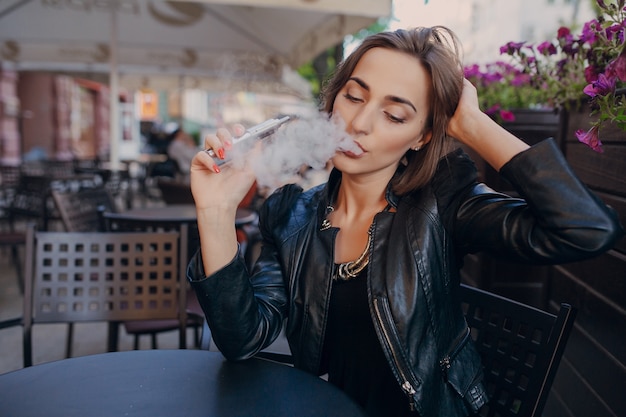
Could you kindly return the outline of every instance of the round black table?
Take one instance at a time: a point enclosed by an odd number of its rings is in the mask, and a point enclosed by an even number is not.
[[[109,353],[62,360],[39,365],[0,375],[0,416],[15,417],[41,416],[52,417],[119,417],[123,416],[146,417],[236,417],[266,416],[279,417],[333,416],[350,417],[363,417],[362,412],[345,394],[326,381],[291,367],[260,359],[253,359],[237,363],[226,361],[220,353],[196,350],[141,350]]]

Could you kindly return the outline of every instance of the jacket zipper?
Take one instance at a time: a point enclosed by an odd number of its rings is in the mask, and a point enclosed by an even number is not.
[[[455,341],[453,345],[454,346],[453,350],[442,359],[440,360],[439,364],[443,374],[446,381],[448,380],[448,371],[450,368],[452,362],[468,341],[470,337],[470,329],[471,328],[467,327],[464,333],[459,336]]]
[[[401,365],[401,360],[392,342],[391,337],[383,319],[383,315],[380,310],[379,302],[379,298],[374,298],[374,305],[377,318],[390,351],[393,358],[393,362],[402,382],[400,385],[405,394],[409,396],[409,406],[411,411],[416,411],[416,402],[413,396],[416,392],[416,391],[403,369]]]

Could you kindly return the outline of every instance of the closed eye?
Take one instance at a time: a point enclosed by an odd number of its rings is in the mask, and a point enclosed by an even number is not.
[[[389,120],[394,123],[402,124],[406,122],[406,119],[395,116],[390,113],[386,112],[385,113],[386,115]]]
[[[363,100],[352,95],[348,93],[346,93],[342,96],[348,100],[352,102],[357,103],[363,102]]]

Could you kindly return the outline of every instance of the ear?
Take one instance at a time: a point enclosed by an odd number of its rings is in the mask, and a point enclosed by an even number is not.
[[[412,150],[417,151],[424,147],[425,145],[429,143],[432,138],[432,130],[429,129],[429,130],[419,137],[416,141],[414,147],[411,148]]]

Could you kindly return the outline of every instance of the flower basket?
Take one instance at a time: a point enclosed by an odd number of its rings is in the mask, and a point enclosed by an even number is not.
[[[579,141],[575,132],[586,131],[599,117],[593,113],[588,101],[579,106],[561,110],[558,140],[566,158],[577,174],[584,182],[594,189],[621,196],[626,197],[626,140],[626,132],[614,123],[610,121],[603,122],[600,128],[604,153],[589,152],[587,147]],[[619,89],[616,93],[626,97],[626,89]]]
[[[511,109],[514,116],[514,120],[501,122],[501,125],[510,132],[524,141],[529,145],[533,145],[549,137],[553,137],[557,140],[560,124],[559,112],[553,109],[546,108],[544,109]]]
[[[626,133],[626,100],[620,88],[626,87],[626,0],[596,0],[597,16],[584,24],[577,36],[568,27],[561,27],[558,31],[555,39],[535,44],[524,42],[509,42],[499,50],[511,58],[513,68],[530,78],[530,82],[539,91],[544,93],[544,102],[556,108],[565,108],[568,112],[581,108],[585,109],[596,118],[590,119],[587,126],[581,125],[573,132],[579,141],[586,144],[596,152],[602,153],[606,130],[605,125],[617,126]]]

